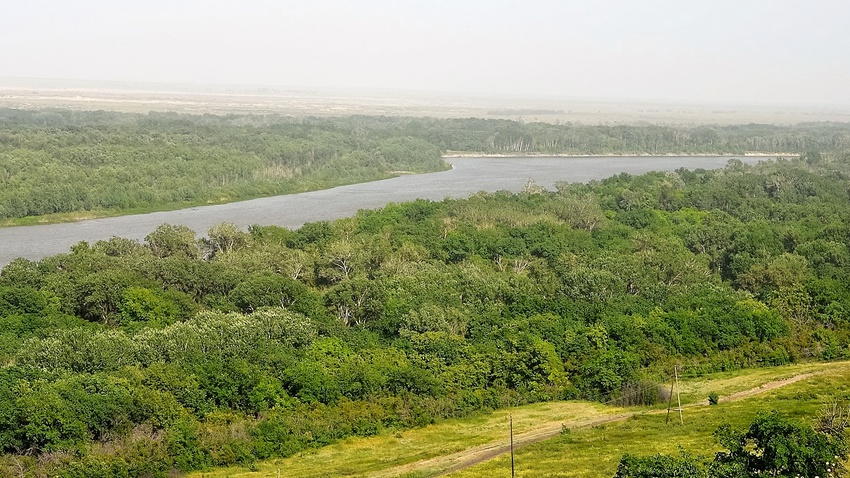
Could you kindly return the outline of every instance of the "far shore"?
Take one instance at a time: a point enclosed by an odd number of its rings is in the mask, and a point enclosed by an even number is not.
[[[486,158],[510,158],[533,157],[562,157],[566,158],[621,157],[732,157],[736,156],[747,157],[798,157],[800,153],[790,153],[786,152],[772,153],[752,152],[742,153],[720,153],[716,154],[700,153],[678,153],[656,154],[646,153],[616,154],[612,153],[606,154],[582,154],[529,152],[523,153],[492,153],[470,152],[447,152],[441,156],[446,159],[453,158],[473,158],[477,157]]]

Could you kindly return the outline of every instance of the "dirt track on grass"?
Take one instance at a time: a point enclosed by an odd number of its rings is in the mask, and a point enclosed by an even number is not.
[[[419,471],[433,470],[436,476],[442,476],[471,467],[510,452],[510,445],[503,440],[477,446],[451,454],[439,456],[391,468],[370,476],[385,478],[398,476]],[[641,413],[648,414],[666,413],[666,410],[654,410],[647,412],[630,412],[597,416],[579,420],[546,423],[532,430],[514,436],[514,450],[557,436],[563,428],[581,429],[624,420]],[[768,382],[756,387],[721,397],[723,402],[734,402],[786,386],[826,372],[826,371],[799,374],[785,379]],[[707,400],[698,403],[682,406],[686,408],[707,405]]]
[[[800,374],[784,379],[769,382],[757,387],[734,393],[722,399],[725,401],[737,401],[772,390],[804,380],[826,371],[822,371],[817,373],[813,372]],[[701,405],[708,405],[708,399],[698,404]]]

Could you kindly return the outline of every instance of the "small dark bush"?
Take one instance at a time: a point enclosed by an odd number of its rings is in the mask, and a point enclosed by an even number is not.
[[[621,390],[620,395],[613,403],[620,406],[631,406],[652,405],[661,401],[662,387],[654,382],[643,380],[641,381],[628,383],[623,386]]]

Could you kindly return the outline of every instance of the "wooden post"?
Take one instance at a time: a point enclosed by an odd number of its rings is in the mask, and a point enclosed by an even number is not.
[[[683,425],[683,411],[681,403],[680,392],[680,387],[678,379],[678,366],[674,366],[674,377],[671,383],[670,397],[669,397],[666,420],[665,419],[665,424],[669,424],[669,417],[671,410],[678,411],[680,419],[680,424]],[[677,409],[672,409],[672,401],[674,388],[676,393],[677,399]]]
[[[674,366],[674,373],[676,385],[677,400],[678,406],[678,410],[680,418],[680,424],[683,425],[683,413],[680,396],[680,388],[678,379],[677,368],[678,367]]]
[[[512,419],[512,415],[510,415],[510,442],[511,464],[511,477],[514,478],[515,476],[515,470],[514,453],[513,432]]]
[[[665,424],[669,424],[669,417],[672,406],[672,399],[674,390],[675,382],[675,377],[674,380],[671,380],[671,387],[668,404],[666,420],[665,419]],[[676,369],[674,365],[674,377],[676,374]]]

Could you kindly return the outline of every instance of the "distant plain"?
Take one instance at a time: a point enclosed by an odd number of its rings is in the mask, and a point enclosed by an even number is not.
[[[718,124],[722,125],[756,123],[788,125],[804,122],[850,122],[850,108],[825,105],[707,104],[640,101],[620,99],[583,99],[509,96],[495,97],[474,93],[449,93],[367,89],[342,90],[268,86],[184,85],[0,78],[0,107],[25,108],[65,108],[85,110],[109,110],[144,113],[151,111],[168,111],[197,114],[274,114],[298,116],[343,116],[356,114],[397,116],[508,119],[530,122],[600,124]]]

